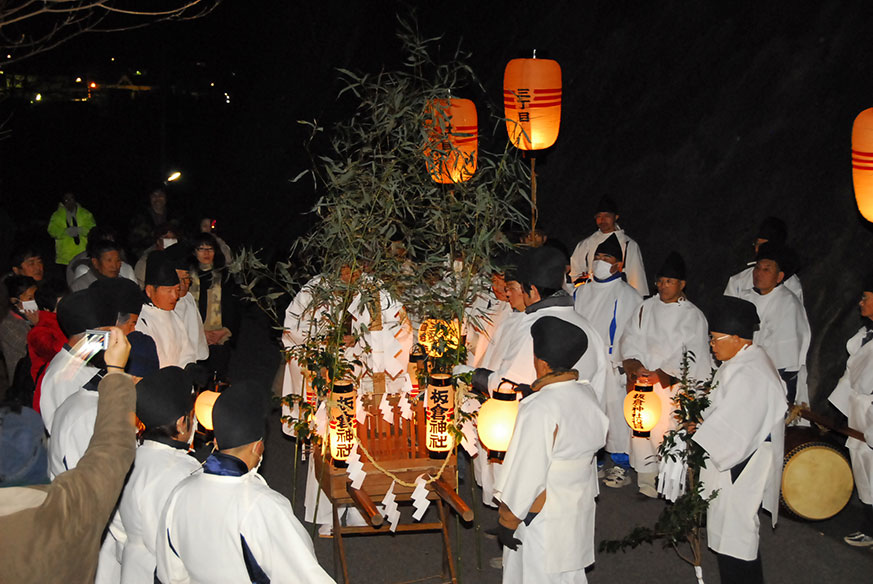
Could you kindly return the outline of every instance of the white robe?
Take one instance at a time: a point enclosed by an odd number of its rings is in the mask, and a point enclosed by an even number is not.
[[[294,515],[290,503],[285,497],[269,488],[264,480],[254,469],[241,476],[222,476],[200,472],[183,480],[172,492],[163,511],[157,542],[157,576],[163,584],[189,583],[232,584],[251,581],[246,567],[241,541],[243,537],[255,561],[272,582],[328,583],[333,581],[318,563],[310,537]]]
[[[119,505],[119,515],[127,537],[122,556],[121,584],[153,584],[156,565],[156,546],[158,526],[162,511],[174,487],[200,467],[199,463],[184,450],[146,439],[138,448],[132,471],[124,488]]]
[[[204,330],[203,323],[197,304],[192,294],[188,293],[178,300],[173,312],[177,313],[184,324],[188,339],[195,352],[195,358],[199,361],[209,358],[209,349]]]
[[[177,366],[183,368],[187,365],[197,360],[197,350],[190,340],[185,324],[179,314],[174,311],[167,311],[150,304],[144,304],[134,329],[150,336],[154,340],[159,359],[160,367]]]
[[[600,282],[595,279],[584,285],[577,288],[575,296],[575,310],[589,321],[600,335],[607,352],[607,358],[610,364],[605,391],[605,399],[606,413],[609,419],[609,433],[607,439],[606,450],[611,453],[630,453],[630,429],[624,419],[623,405],[626,394],[626,375],[618,370],[621,360],[618,345],[630,316],[636,311],[643,300],[636,290],[620,278],[606,282]]]
[[[541,584],[552,582],[586,583],[585,567],[594,562],[594,528],[597,487],[595,454],[605,443],[608,421],[599,408],[591,385],[570,381],[548,384],[539,391],[521,401],[512,438],[503,464],[498,472],[496,488],[497,496],[516,517],[525,519],[538,494],[547,490],[545,505],[528,526],[522,521],[514,535],[523,542],[516,552],[504,547],[503,583]]]
[[[593,274],[593,265],[596,248],[614,232],[624,252],[624,266],[623,270],[627,277],[628,283],[644,297],[649,295],[649,283],[646,276],[639,244],[626,235],[624,231],[616,224],[616,231],[609,233],[603,233],[598,229],[588,237],[580,242],[576,247],[570,258],[570,277],[574,281],[584,274]]]
[[[41,386],[40,411],[46,430],[51,433],[55,412],[64,401],[73,394],[98,373],[98,369],[85,363],[73,355],[65,346],[52,359],[46,368]]]
[[[867,332],[863,326],[846,344],[849,355],[846,365],[846,370],[828,399],[848,418],[849,427],[864,432],[866,436],[873,436],[873,341],[869,341],[862,346],[861,343]],[[851,457],[852,467],[859,498],[865,504],[873,504],[873,448],[866,442],[850,437],[845,441]]]
[[[723,294],[727,296],[731,296],[741,298],[743,293],[753,289],[753,272],[755,261],[750,266],[730,277]],[[783,285],[796,296],[803,306],[803,292],[801,282],[797,274],[794,274],[783,281]]]
[[[500,324],[512,310],[508,302],[498,300],[489,287],[477,296],[467,311],[467,321],[466,332],[468,351],[468,357],[467,364],[474,368],[480,367],[487,353],[491,349],[495,333]]]
[[[755,560],[758,553],[759,526],[758,511],[761,505],[771,513],[773,527],[777,522],[784,448],[784,420],[787,409],[785,386],[767,355],[760,347],[752,345],[743,349],[720,367],[714,378],[715,389],[710,393],[711,404],[703,413],[703,420],[692,439],[707,451],[709,459],[699,475],[704,487],[702,496],[707,497],[715,490],[720,491],[707,510],[707,545],[716,552],[747,561]],[[731,481],[731,469],[748,458],[748,463],[735,482]]]

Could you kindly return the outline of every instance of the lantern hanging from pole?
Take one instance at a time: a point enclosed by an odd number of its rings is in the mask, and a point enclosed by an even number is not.
[[[632,430],[633,436],[647,438],[661,416],[661,399],[653,390],[653,383],[647,377],[639,377],[633,391],[626,396],[623,409],[625,419]]]
[[[504,77],[504,101],[507,130],[511,143],[518,148],[524,150],[539,150],[547,148],[554,144],[558,136],[560,126],[562,86],[560,65],[556,61],[547,59],[534,59],[513,59],[506,66]]]
[[[419,328],[418,335],[418,342],[423,346],[430,357],[440,357],[448,350],[457,350],[461,339],[460,326],[457,320],[452,320],[450,323],[444,320],[428,318],[424,320]]]
[[[518,403],[515,393],[507,393],[495,391],[492,398],[488,399],[479,410],[477,418],[478,433],[483,445],[499,459],[501,453],[505,453],[507,449],[513,433],[515,423],[518,413]]]
[[[448,425],[453,421],[454,413],[454,389],[451,382],[451,374],[438,373],[431,375],[427,391],[426,434],[426,448],[433,453],[441,453],[448,452],[453,448],[454,440],[448,429]]]
[[[867,220],[873,222],[873,107],[861,112],[855,119],[852,132],[852,158],[853,180],[856,203],[861,215]]]
[[[205,390],[200,393],[196,399],[194,408],[196,417],[200,425],[209,431],[213,430],[212,413],[214,405],[220,393],[215,391]]]
[[[410,352],[407,372],[410,378],[411,388],[409,395],[409,399],[416,400],[420,392],[420,374],[424,371],[426,355],[423,348],[420,344],[416,343]]]
[[[478,127],[476,106],[470,99],[436,99],[429,107],[427,112],[428,140],[424,153],[428,172],[435,182],[443,184],[459,183],[469,180],[475,172],[477,167]]]
[[[335,403],[330,409],[330,415],[328,427],[328,436],[331,458],[336,461],[345,461],[348,457],[355,445],[356,436],[355,415],[357,395],[353,384],[349,381],[336,381],[332,391],[332,398]]]

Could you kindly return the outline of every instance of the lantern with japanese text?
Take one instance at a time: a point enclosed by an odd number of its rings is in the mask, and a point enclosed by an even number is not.
[[[410,352],[407,370],[411,384],[411,389],[409,395],[409,399],[416,400],[420,392],[420,374],[424,373],[426,365],[425,363],[426,355],[423,348],[420,344],[416,343],[412,348]]]
[[[454,440],[448,428],[454,417],[454,389],[452,385],[450,374],[438,373],[430,376],[427,392],[426,431],[426,448],[433,453],[445,453],[451,451],[454,445]]]
[[[856,203],[861,215],[867,220],[873,222],[873,107],[861,112],[855,119],[852,132],[852,158],[853,180]]]
[[[451,184],[467,181],[475,173],[477,165],[478,130],[477,111],[474,103],[468,99],[452,99],[438,99],[430,104],[427,114],[428,140],[424,153],[428,172],[435,182],[443,184]]]
[[[331,458],[335,461],[345,461],[348,457],[355,445],[356,437],[355,415],[357,394],[354,385],[349,381],[336,381],[332,391],[332,399],[334,403],[330,409],[330,416],[328,426],[328,436]]]
[[[627,395],[624,401],[624,416],[635,437],[648,438],[652,429],[658,423],[661,413],[661,399],[653,390],[652,381],[645,377],[639,377],[635,385],[634,390]]]
[[[430,318],[424,320],[419,327],[418,336],[418,341],[425,349],[429,357],[441,357],[446,351],[453,350],[457,350],[461,339],[460,326],[457,320],[449,322],[439,319],[435,319]]]
[[[513,433],[515,421],[518,414],[518,403],[515,393],[507,393],[495,391],[492,398],[488,399],[479,410],[477,420],[478,434],[483,445],[497,458],[502,458],[501,454],[506,452]]]
[[[220,393],[215,391],[205,390],[200,393],[196,399],[194,408],[196,417],[200,425],[209,431],[213,430],[212,413],[214,405]]]
[[[554,144],[558,136],[560,126],[562,86],[560,65],[554,60],[530,58],[532,59],[513,59],[507,64],[504,75],[504,102],[506,123],[510,141],[518,148],[524,150],[539,150],[547,148]]]

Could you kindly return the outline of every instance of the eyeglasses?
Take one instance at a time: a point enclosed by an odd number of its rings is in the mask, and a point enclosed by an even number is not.
[[[732,335],[721,335],[723,336],[715,337],[711,337],[709,343],[713,344],[719,341],[730,337]]]

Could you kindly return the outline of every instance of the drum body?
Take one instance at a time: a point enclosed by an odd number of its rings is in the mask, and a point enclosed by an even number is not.
[[[827,519],[837,514],[846,506],[852,495],[854,484],[851,467],[842,447],[833,439],[814,428],[800,427],[791,427],[786,429],[781,494],[781,503],[784,509],[793,515],[802,519],[817,521]]]

